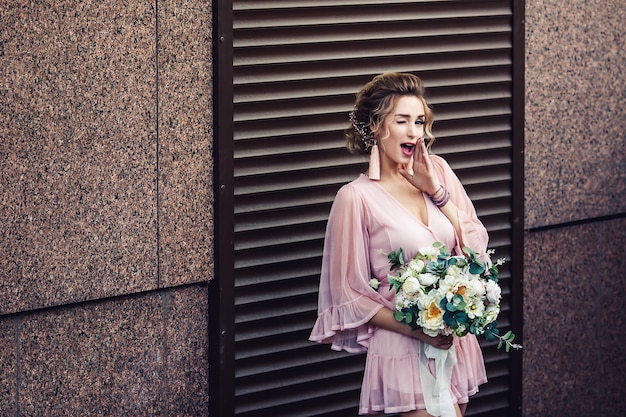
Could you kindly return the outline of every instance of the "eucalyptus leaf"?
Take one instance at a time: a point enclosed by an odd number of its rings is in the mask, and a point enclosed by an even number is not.
[[[469,269],[470,273],[476,275],[482,274],[485,270],[485,268],[484,264],[482,265],[477,262],[472,262]]]

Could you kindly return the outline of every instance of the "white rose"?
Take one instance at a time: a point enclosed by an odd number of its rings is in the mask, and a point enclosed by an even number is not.
[[[466,311],[470,319],[473,319],[477,317],[482,317],[485,311],[485,309],[484,305],[481,301],[480,299],[473,299],[471,304],[470,304],[466,307]]]
[[[380,283],[379,279],[373,278],[370,281],[370,285],[374,290],[378,290]]]
[[[405,282],[408,278],[414,277],[412,270],[408,269],[401,271],[401,273],[399,279],[401,282]]]
[[[425,266],[425,263],[421,260],[417,260],[413,259],[415,260],[410,261],[407,267],[407,269],[418,274],[422,272]]]
[[[461,276],[462,275],[462,271],[459,267],[455,265],[452,265],[448,267],[446,271],[446,275],[448,275],[457,278]]]
[[[410,276],[404,282],[402,286],[402,290],[409,296],[414,295],[420,291],[421,287],[420,283],[416,277]]]
[[[487,294],[486,294],[488,301],[494,304],[498,304],[501,298],[501,289],[499,285],[494,281],[492,280],[488,280],[485,285]]]
[[[450,300],[453,295],[453,292],[455,288],[455,285],[454,278],[450,276],[445,276],[444,279],[440,280],[438,285],[440,293],[444,296]]]
[[[422,308],[419,313],[418,318],[419,324],[422,326],[424,333],[434,337],[442,330],[444,329],[443,312],[439,306],[439,299],[433,291],[424,297],[422,304]]]
[[[485,287],[483,283],[480,279],[472,279],[471,281],[470,279],[470,284],[472,287],[473,293],[479,296],[483,296],[486,292]]]
[[[496,320],[499,314],[500,310],[499,306],[497,305],[492,305],[494,306],[489,306],[485,311],[484,315],[486,323],[487,324],[491,323]]]
[[[426,287],[430,286],[434,284],[438,281],[438,276],[434,274],[430,273],[424,273],[418,275],[419,282],[424,286]]]
[[[435,248],[431,246],[430,246],[419,249],[419,253],[420,253],[429,259],[436,259],[440,253],[439,249]]]
[[[458,278],[451,275],[446,275],[444,279],[440,283],[440,288],[443,293],[449,302],[455,294],[461,294],[464,298],[472,294],[468,294],[471,291],[470,284],[466,277],[462,274]]]

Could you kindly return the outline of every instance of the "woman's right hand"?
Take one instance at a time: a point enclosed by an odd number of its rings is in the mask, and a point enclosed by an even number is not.
[[[453,336],[439,335],[435,337],[431,337],[423,332],[423,329],[411,330],[411,327],[396,320],[393,315],[393,311],[386,307],[379,310],[370,320],[371,325],[402,334],[406,336],[418,339],[434,347],[441,349],[449,349],[453,343]]]
[[[422,329],[419,329],[412,332],[412,336],[420,340],[425,343],[437,348],[447,350],[452,346],[453,342],[453,335],[438,335],[434,337],[428,335],[424,333]]]

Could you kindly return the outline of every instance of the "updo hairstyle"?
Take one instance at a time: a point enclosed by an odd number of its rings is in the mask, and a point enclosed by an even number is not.
[[[353,153],[368,154],[376,140],[388,136],[388,131],[383,137],[380,133],[385,119],[394,109],[398,99],[403,96],[415,96],[423,102],[425,112],[424,134],[428,149],[436,141],[432,133],[432,127],[434,120],[434,116],[425,99],[425,88],[420,78],[412,74],[406,73],[389,72],[378,75],[365,85],[356,95],[355,107],[351,113],[351,126],[344,131],[347,149]]]

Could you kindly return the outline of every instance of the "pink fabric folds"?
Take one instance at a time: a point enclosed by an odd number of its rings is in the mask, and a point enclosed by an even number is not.
[[[360,413],[383,411],[391,413],[424,408],[419,375],[419,352],[417,340],[371,326],[367,323],[382,307],[394,309],[394,290],[388,285],[387,275],[390,271],[387,255],[390,251],[402,248],[407,258],[414,256],[420,248],[438,241],[460,253],[459,240],[450,222],[432,203],[426,195],[428,221],[425,225],[412,215],[376,182],[363,175],[339,189],[330,213],[326,232],[319,291],[318,316],[309,340],[332,344],[332,349],[353,352],[368,351],[363,383]],[[461,184],[446,162],[438,156],[431,156],[440,181],[451,193],[451,199],[458,208],[463,243],[481,253],[485,253],[488,236]],[[486,380],[482,354],[474,336],[455,340],[458,361],[452,372],[452,391],[455,401],[466,402]],[[369,284],[373,276],[382,283],[376,291]]]

